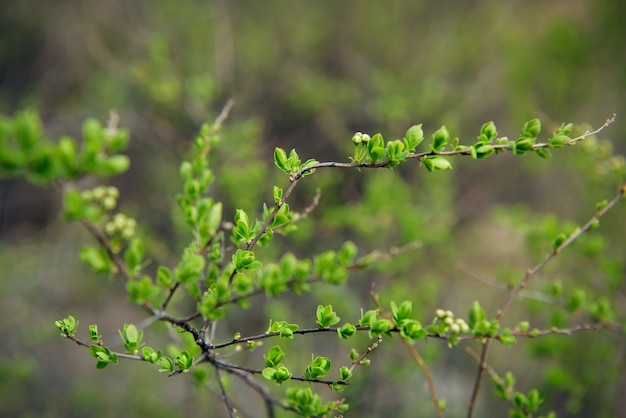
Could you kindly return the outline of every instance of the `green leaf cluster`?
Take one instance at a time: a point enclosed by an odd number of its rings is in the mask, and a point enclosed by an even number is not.
[[[300,158],[295,149],[291,150],[288,157],[285,150],[279,147],[276,147],[274,153],[274,161],[276,166],[283,172],[290,175],[292,177],[299,173],[304,176],[305,176],[315,173],[315,168],[308,168],[318,163],[319,162],[311,158],[302,164]]]
[[[305,377],[309,379],[319,379],[324,377],[329,371],[332,366],[332,363],[330,359],[326,357],[317,356],[310,365],[306,367],[305,373]]]
[[[115,211],[120,191],[106,185],[83,191],[68,186],[64,195],[64,217],[69,220],[81,221],[96,238],[99,245],[84,247],[79,257],[96,272],[108,274],[119,273],[123,276],[129,298],[155,317],[179,326],[182,349],[175,343],[166,348],[167,356],[143,343],[143,331],[128,323],[119,332],[126,354],[119,354],[106,347],[94,324],[89,327],[90,352],[97,360],[98,369],[117,363],[119,358],[134,358],[158,365],[163,373],[187,373],[193,369],[197,384],[205,384],[209,378],[206,368],[196,372],[193,366],[197,355],[235,344],[238,350],[243,341],[249,350],[261,345],[267,337],[293,339],[300,334],[336,332],[340,339],[347,340],[361,330],[378,340],[362,356],[354,349],[350,350],[351,368],[341,367],[337,381],[326,381],[332,390],[341,391],[352,377],[352,367],[371,364],[367,354],[386,336],[398,334],[412,344],[429,336],[447,340],[449,348],[471,338],[484,343],[493,338],[508,347],[517,343],[516,335],[535,337],[545,334],[522,320],[513,331],[488,317],[478,300],[472,304],[466,321],[448,310],[437,309],[431,324],[425,326],[413,316],[413,302],[390,303],[390,318],[380,318],[379,310],[362,311],[358,324],[344,323],[328,302],[316,306],[316,329],[299,332],[298,324],[271,320],[265,334],[242,339],[239,333],[232,342],[214,343],[204,333],[229,312],[227,307],[248,307],[250,297],[263,293],[270,297],[289,291],[300,293],[308,291],[314,282],[321,281],[335,285],[345,285],[350,270],[369,265],[377,256],[357,260],[358,247],[350,240],[338,249],[324,251],[310,259],[298,259],[291,251],[274,260],[274,248],[255,250],[255,246],[274,244],[272,236],[289,232],[298,216],[293,214],[285,197],[293,191],[274,186],[272,191],[273,205],[263,204],[260,220],[242,209],[235,209],[233,222],[223,222],[223,203],[207,196],[215,179],[208,163],[210,154],[218,139],[216,126],[204,125],[195,143],[192,157],[181,164],[182,193],[177,196],[178,206],[193,237],[174,266],[159,265],[153,276],[142,272],[148,264],[146,255],[150,242],[137,236],[137,222],[123,213]],[[3,157],[35,150],[39,143],[46,143],[40,124],[29,114],[14,121],[0,120],[0,168],[0,174],[23,175],[29,169],[32,181],[75,180],[87,174],[105,176],[119,173],[128,167],[123,156],[115,154],[126,146],[127,137],[91,119],[84,124],[81,152],[73,140],[64,137],[56,144],[46,145],[48,151],[33,151],[37,158],[13,165]],[[450,156],[465,155],[481,160],[507,150],[518,156],[532,151],[545,158],[550,156],[549,149],[577,143],[571,139],[572,124],[563,124],[546,143],[537,143],[541,128],[540,120],[534,118],[525,124],[518,139],[514,141],[499,136],[494,122],[484,123],[474,145],[463,145],[443,126],[431,135],[430,146],[419,154],[417,150],[424,140],[422,124],[410,126],[403,139],[385,141],[381,134],[369,135],[357,132],[352,139],[355,149],[351,167],[395,167],[410,158],[418,159],[428,171],[451,169]],[[595,298],[582,288],[558,289],[555,281],[553,294],[564,304],[553,316],[553,326],[562,325],[566,313],[585,311],[595,324],[612,324],[617,315],[608,297]],[[512,374],[494,380],[496,391],[513,405],[512,416],[531,416],[543,401],[536,389],[523,393],[515,390]],[[286,392],[289,406],[307,417],[346,411],[347,405],[337,401],[323,404],[320,397],[309,389],[290,389]],[[302,161],[294,149],[288,153],[276,147],[274,158],[276,166],[289,176],[292,183],[320,167],[315,160]],[[253,371],[280,385],[293,377],[283,362],[285,354],[280,346],[273,346],[264,357],[265,368]],[[317,381],[327,376],[332,368],[330,357],[315,356],[298,379]],[[169,305],[175,293],[187,292],[196,309],[184,319],[170,316]],[[64,336],[84,345],[75,337],[78,321],[69,316],[54,323]],[[571,237],[577,237],[579,230],[566,228],[552,242],[555,255]],[[586,255],[596,258],[607,245],[601,240],[590,241],[584,245]],[[560,224],[542,223],[544,237],[563,230]],[[600,212],[610,203],[603,201],[596,208]],[[195,329],[194,321],[203,322],[203,328]],[[438,408],[443,411],[446,402],[440,402]],[[64,159],[54,160],[60,154]]]
[[[137,353],[143,346],[141,342],[143,335],[143,331],[138,329],[132,324],[125,324],[122,330],[119,330],[120,338],[121,336],[125,348],[127,353],[133,355]]]
[[[400,330],[400,335],[412,345],[417,340],[424,339],[427,335],[427,331],[423,328],[421,323],[418,320],[410,318],[412,311],[412,301],[404,301],[398,306],[395,302],[391,301],[391,311],[394,324],[396,328]]]
[[[296,324],[291,324],[284,321],[272,321],[270,318],[270,323],[266,333],[267,334],[277,333],[283,338],[294,339],[294,332],[298,330],[299,326]]]
[[[506,372],[504,379],[497,375],[493,375],[492,378],[496,394],[503,399],[508,401],[512,404],[512,408],[509,412],[509,415],[514,418],[520,418],[531,417],[537,411],[544,400],[537,389],[532,389],[526,394],[515,389],[516,381],[515,376],[510,372]],[[545,418],[554,418],[557,416],[551,411]]]
[[[341,414],[347,412],[349,408],[348,405],[342,403],[342,401],[333,401],[323,404],[320,396],[309,388],[289,388],[286,392],[288,404],[296,410],[301,415],[307,417],[316,417],[325,416],[332,411],[336,411]]]
[[[500,324],[498,320],[488,320],[485,312],[478,301],[474,301],[468,313],[468,325],[471,332],[474,336],[483,337],[494,337],[500,329]],[[505,337],[503,343],[512,341],[510,339]]]
[[[273,346],[264,357],[266,367],[263,369],[262,374],[267,380],[274,381],[278,385],[280,385],[291,378],[293,376],[286,367],[282,363],[285,354],[279,346]]]
[[[108,347],[104,347],[99,345],[91,345],[89,348],[90,354],[98,360],[96,366],[98,369],[102,369],[106,367],[111,363],[118,364],[118,355],[112,352]]]
[[[68,315],[66,318],[59,320],[55,321],[55,326],[61,331],[61,335],[64,337],[70,336],[74,336],[76,332],[78,325],[79,321],[75,319],[72,315]]]
[[[128,157],[119,153],[126,148],[129,136],[127,131],[110,126],[106,128],[94,119],[87,120],[83,126],[82,143],[80,149],[75,140],[67,136],[62,137],[56,142],[45,139],[41,121],[38,114],[30,109],[14,114],[14,117],[0,116],[0,177],[23,176],[36,183],[47,183],[55,179],[76,180],[88,174],[106,177],[122,173],[128,169],[130,164]]]
[[[316,311],[316,324],[321,328],[328,328],[333,325],[337,324],[340,320],[340,318],[334,311],[331,305],[324,306],[319,304]]]

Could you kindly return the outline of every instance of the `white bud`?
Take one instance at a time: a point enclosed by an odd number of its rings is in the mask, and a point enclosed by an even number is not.
[[[113,235],[116,231],[117,230],[116,226],[114,222],[107,222],[104,227],[104,231],[108,236]]]
[[[102,207],[106,210],[111,210],[115,208],[117,201],[116,203],[116,199],[110,196],[108,196],[102,199]]]
[[[107,194],[108,196],[113,198],[116,199],[119,197],[119,191],[116,187],[110,186],[107,189]]]
[[[118,229],[121,229],[125,227],[127,219],[125,215],[120,213],[119,213],[115,215],[113,221]]]
[[[104,187],[102,186],[97,186],[93,191],[93,196],[96,200],[100,200],[105,197],[106,192]]]

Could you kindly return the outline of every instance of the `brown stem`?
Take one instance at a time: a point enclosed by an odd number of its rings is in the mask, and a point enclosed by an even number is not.
[[[623,197],[626,192],[626,182],[614,197],[608,202],[604,208],[596,212],[583,227],[569,237],[557,247],[538,264],[531,269],[527,270],[525,276],[518,286],[513,290],[504,304],[497,314],[495,319],[500,320],[520,292],[525,288],[529,281],[563,250],[569,246],[583,234],[591,229],[599,220],[604,215]],[[468,418],[472,418],[480,389],[482,378],[487,367],[486,361],[489,349],[493,338],[488,338],[485,342],[481,353],[479,366],[473,390],[468,409]],[[613,119],[609,119],[603,126],[608,125]]]

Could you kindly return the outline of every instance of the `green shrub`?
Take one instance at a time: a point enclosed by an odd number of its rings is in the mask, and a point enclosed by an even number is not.
[[[516,139],[501,136],[493,122],[484,123],[475,141],[468,142],[453,138],[445,125],[427,136],[419,123],[408,128],[402,139],[387,140],[379,133],[371,135],[358,132],[351,138],[355,149],[348,162],[323,162],[301,158],[296,150],[274,149],[274,163],[285,178],[265,194],[267,200],[256,204],[257,215],[240,207],[227,214],[224,203],[211,196],[210,187],[220,175],[209,166],[209,157],[220,144],[220,130],[230,108],[228,104],[213,125],[204,125],[193,143],[189,159],[180,163],[181,192],[176,197],[179,213],[190,238],[176,262],[154,265],[149,257],[150,242],[142,234],[141,223],[117,208],[119,189],[109,185],[83,190],[81,180],[90,175],[103,179],[124,173],[130,166],[129,158],[122,154],[130,137],[113,116],[107,126],[90,119],[83,124],[82,142],[66,136],[54,141],[47,139],[38,116],[30,110],[0,119],[0,177],[23,177],[34,183],[54,186],[63,192],[63,219],[81,224],[94,238],[95,244],[83,247],[78,257],[97,274],[118,277],[124,284],[129,301],[143,310],[149,319],[140,326],[126,323],[119,332],[122,351],[112,335],[100,335],[97,325],[88,325],[88,336],[79,329],[79,319],[69,315],[55,322],[62,336],[89,350],[99,369],[133,360],[152,364],[156,370],[171,376],[188,373],[197,385],[213,387],[230,416],[237,416],[238,397],[231,389],[230,378],[237,378],[259,394],[270,417],[276,408],[306,416],[344,415],[350,408],[346,399],[315,392],[315,387],[325,386],[336,392],[349,392],[354,375],[368,374],[367,366],[377,361],[375,354],[400,339],[427,380],[432,402],[430,412],[442,417],[449,403],[441,397],[423,352],[427,341],[444,341],[451,350],[462,345],[479,365],[475,380],[467,389],[470,400],[466,414],[473,416],[485,373],[490,374],[495,394],[510,403],[510,416],[527,417],[539,413],[545,396],[535,387],[518,388],[513,372],[498,373],[487,361],[495,342],[509,348],[524,340],[548,341],[543,346],[528,344],[535,356],[568,351],[549,341],[550,336],[605,329],[622,333],[621,314],[612,304],[619,283],[600,288],[553,280],[548,291],[531,292],[526,287],[575,241],[581,243],[577,251],[595,260],[599,269],[619,271],[614,259],[601,256],[606,244],[601,236],[586,233],[599,227],[601,218],[618,203],[626,188],[622,185],[614,196],[589,209],[589,221],[579,226],[567,226],[555,218],[534,219],[530,228],[524,214],[506,210],[500,215],[522,228],[541,255],[525,273],[504,286],[509,296],[494,314],[488,314],[477,293],[466,314],[443,309],[425,313],[418,300],[404,299],[401,289],[385,301],[372,289],[370,306],[361,306],[360,317],[346,308],[351,302],[329,292],[315,294],[315,289],[345,289],[354,271],[375,268],[391,276],[404,267],[398,256],[406,252],[421,251],[425,242],[451,245],[449,237],[411,219],[411,202],[398,182],[396,191],[383,186],[373,189],[382,212],[370,219],[361,211],[335,212],[339,221],[351,222],[376,237],[386,232],[385,203],[402,206],[408,217],[400,220],[399,228],[410,231],[424,227],[423,240],[387,250],[379,249],[363,254],[350,239],[337,246],[322,245],[323,251],[298,257],[279,241],[298,234],[299,225],[313,215],[320,196],[298,213],[288,203],[298,185],[325,170],[388,170],[406,164],[419,164],[429,172],[452,170],[455,158],[483,160],[507,153],[519,156],[534,154],[544,159],[566,147],[580,147],[597,165],[612,161],[614,171],[624,168],[594,137],[613,121],[613,117],[596,130],[576,133],[572,124],[564,124],[550,134],[541,136],[541,123],[537,118],[525,123]],[[287,293],[302,295],[314,309],[268,316],[268,327],[246,335],[238,331],[227,337],[222,330],[241,326],[237,316],[259,299],[273,300]],[[339,358],[301,351],[292,341],[319,338],[323,345],[336,343],[346,353]],[[163,322],[178,333],[171,333],[172,344],[152,347],[153,322]],[[565,390],[574,384],[557,365],[546,372],[547,386]],[[523,317],[514,321],[503,318],[520,296],[531,299]],[[537,302],[556,304],[550,325],[538,313]],[[394,367],[389,364],[387,373],[394,374]],[[232,193],[247,193],[241,187]],[[493,281],[494,288],[505,284]]]

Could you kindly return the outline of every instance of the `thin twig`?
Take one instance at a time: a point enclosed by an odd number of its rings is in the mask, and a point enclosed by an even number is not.
[[[199,312],[185,319],[175,318],[163,313],[179,286],[174,286],[159,310],[145,302],[142,307],[154,317],[180,327],[185,331],[192,334],[197,345],[202,349],[203,354],[202,361],[207,360],[214,364],[218,372],[218,381],[230,415],[234,417],[219,371],[223,369],[242,378],[248,385],[259,392],[265,401],[268,417],[274,417],[273,405],[278,405],[284,409],[293,411],[295,409],[271,398],[268,391],[251,379],[251,375],[261,373],[260,370],[251,369],[219,361],[209,355],[211,350],[240,342],[236,340],[218,345],[210,345],[204,340],[205,328],[199,330],[190,325],[189,321],[199,317]],[[317,163],[304,168],[290,176],[290,183],[283,195],[257,233],[247,245],[247,249],[251,250],[266,231],[280,209],[285,204],[299,181],[306,175],[318,168],[380,168],[390,166],[390,160],[376,163],[359,162],[347,163],[331,162]],[[81,222],[104,249],[125,282],[132,280],[132,276],[127,270],[123,259],[113,251],[106,238],[98,228],[87,220]],[[500,319],[515,297],[522,291],[529,279],[533,276],[555,256],[588,229],[592,226],[591,220],[583,229],[569,238],[538,266],[528,272],[521,284],[514,290],[496,318]],[[478,375],[470,405],[469,417],[473,415],[473,409],[480,386],[480,382],[486,366],[486,358],[491,338],[484,343]],[[433,155],[451,156],[456,155],[470,155],[470,150],[439,152],[432,151],[410,154],[407,158],[420,160]],[[432,377],[425,364],[417,352],[413,349],[412,354],[424,372],[431,387],[431,394],[436,405],[436,410],[440,413]],[[229,99],[211,127],[210,135],[217,131],[228,115],[234,102]],[[567,142],[567,145],[571,145],[599,132],[614,121],[615,114],[598,129],[586,132],[582,135]],[[346,382],[292,377],[292,380],[329,384],[347,384]],[[616,203],[617,199],[613,199],[604,210],[597,213],[592,220],[597,220]],[[112,114],[108,129],[112,134],[117,128],[117,118]],[[300,217],[306,217],[319,201],[319,193],[311,206],[306,208]],[[332,330],[310,329],[312,330],[297,330],[296,334],[319,332],[327,332]],[[116,353],[119,357],[146,361],[142,357]],[[66,336],[79,345],[89,347],[90,345],[79,340],[72,336]],[[532,150],[550,147],[546,142],[533,145]],[[260,339],[278,335],[279,333],[249,337],[249,339]],[[494,149],[508,149],[508,145],[493,145]],[[380,343],[380,338],[369,350],[367,354]],[[619,196],[624,195],[625,185]],[[356,327],[361,331],[367,327]],[[389,251],[389,257],[396,255]],[[433,337],[446,338],[440,336]]]
[[[251,336],[237,338],[230,341],[213,345],[207,345],[208,349],[217,349],[226,347],[231,345],[245,343],[249,341],[254,341],[279,336],[282,334],[279,332],[273,332],[271,333],[267,333]],[[300,329],[293,331],[293,334],[297,334],[301,335],[313,333],[336,332],[339,327],[331,327],[327,328],[320,328]],[[357,326],[356,328],[357,330],[368,331],[370,327]]]
[[[228,99],[226,103],[222,109],[220,113],[213,124],[213,126],[216,130],[220,128],[223,123],[227,118],[234,104],[234,100],[232,99]]]
[[[72,334],[64,333],[65,337],[72,341],[78,345],[84,347],[89,348],[93,345],[101,347],[106,347],[101,343],[93,343],[89,344],[77,338]],[[113,354],[120,358],[129,359],[127,360],[148,361],[144,357],[130,354],[124,353],[115,352],[111,351],[111,354]]]
[[[494,288],[508,292],[513,290],[513,286],[479,274],[471,270],[461,263],[457,263],[457,268],[475,280]],[[527,290],[523,290],[517,295],[521,298],[536,300],[544,303],[556,305],[560,303],[559,299],[550,296],[543,293]]]
[[[321,196],[321,189],[316,187],[316,193],[310,205],[304,208],[303,212],[295,213],[290,223],[294,223],[307,218],[310,213],[318,206]]]
[[[583,227],[571,235],[548,255],[538,264],[531,269],[527,270],[524,278],[519,284],[511,293],[501,309],[497,312],[496,319],[499,321],[517,296],[527,285],[529,281],[563,250],[569,246],[583,234],[588,231],[599,222],[599,219],[603,216],[623,197],[626,192],[626,182],[620,189],[618,193],[606,204],[604,208],[596,212]],[[472,418],[480,389],[481,383],[486,367],[486,361],[489,349],[493,338],[488,338],[483,345],[481,355],[481,359],[468,409],[468,418]],[[605,126],[613,120],[609,120],[604,126]]]
[[[97,241],[99,245],[106,251],[108,257],[114,264],[116,269],[116,273],[120,274],[125,283],[132,279],[125,267],[125,264],[121,257],[116,253],[112,249],[103,233],[92,223],[86,220],[80,222]]]
[[[303,382],[316,383],[330,385],[339,385],[346,386],[350,384],[346,381],[334,380],[317,379],[298,376],[291,376],[289,380],[301,381]],[[209,361],[227,370],[230,369],[234,369],[246,372],[252,374],[262,374],[262,370],[250,368],[233,364],[223,361],[214,359]]]
[[[349,372],[352,373],[355,367],[358,365],[362,364],[363,360],[365,360],[369,355],[372,351],[379,347],[379,346],[382,342],[382,335],[378,335],[377,340],[370,346],[356,359],[352,361],[352,364],[350,368],[349,367]]]
[[[395,257],[415,250],[422,246],[421,241],[412,241],[405,245],[398,247],[391,247],[386,251],[382,251],[376,250],[359,258],[352,264],[346,267],[347,270],[359,270],[367,267],[374,263],[379,263],[389,261]],[[244,295],[238,295],[224,301],[220,301],[216,304],[216,308],[236,303],[242,300],[265,293],[267,289],[258,288]],[[303,281],[294,278],[289,280],[285,283],[285,288],[290,289],[296,285],[317,283],[323,280],[320,276],[315,276]],[[200,317],[200,313],[197,312],[181,319],[175,319],[164,315],[161,319],[167,322],[178,324],[191,321]]]
[[[238,377],[259,394],[263,398],[266,408],[266,414],[268,418],[275,418],[274,404],[283,409],[295,412],[297,412],[295,409],[273,398],[269,390],[264,386],[260,384],[253,379],[252,375],[243,371],[231,368],[224,368],[225,371]]]
[[[222,394],[222,399],[224,402],[227,408],[229,415],[230,418],[235,418],[235,414],[233,409],[230,403],[230,401],[223,383],[221,374],[220,369],[220,367],[216,365],[215,367],[216,373],[216,378]]]
[[[439,401],[434,382],[433,376],[422,357],[416,349],[404,339],[402,340],[414,359],[422,370],[427,381],[429,389],[436,413],[439,418],[443,418],[443,413],[440,408]],[[386,316],[390,320],[392,320],[392,315],[384,310],[379,302],[378,295],[373,292],[370,292],[370,296],[381,313]]]
[[[386,167],[392,162],[388,160],[384,160],[376,163],[368,162],[354,162],[350,163],[330,162],[325,162],[312,164],[301,169],[296,173],[290,175],[290,184],[284,192],[281,200],[277,203],[265,222],[264,222],[259,231],[247,245],[247,250],[251,250],[266,231],[269,226],[280,209],[286,202],[296,185],[303,177],[317,169],[322,168],[354,168],[358,169],[365,168],[372,169]],[[443,156],[466,155],[471,155],[471,150],[461,150],[445,151],[441,152],[433,151],[414,153],[409,154],[405,159],[416,159],[420,161],[427,157],[438,155]],[[578,137],[570,139],[566,144],[572,145],[588,137],[598,133],[614,122],[616,115],[614,114],[598,128],[592,131],[588,131]],[[550,143],[537,143],[532,146],[531,151],[542,148],[550,148]],[[492,146],[494,150],[509,150],[510,146],[506,144]]]
[[[465,348],[466,353],[467,353],[478,363],[476,364],[481,364],[481,358],[479,354],[474,351],[471,347],[467,346]],[[491,376],[497,376],[496,370],[491,367],[491,366],[487,364],[486,369],[487,373]]]
[[[170,288],[168,295],[164,301],[161,307],[161,311],[165,311],[174,294],[178,288],[180,284],[180,282],[176,282],[172,288]]]

